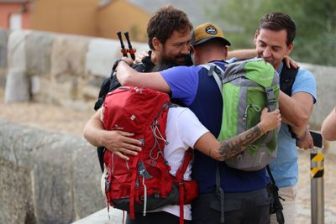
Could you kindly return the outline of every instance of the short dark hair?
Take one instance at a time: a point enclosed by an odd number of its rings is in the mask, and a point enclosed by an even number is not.
[[[289,15],[279,12],[273,12],[267,14],[263,17],[260,19],[258,31],[261,29],[269,29],[275,31],[279,31],[285,29],[287,32],[287,45],[291,44],[294,40],[296,33],[296,27],[295,23],[291,18]]]
[[[189,30],[191,31],[193,27],[187,16],[184,12],[169,5],[164,7],[160,8],[149,21],[147,28],[148,43],[150,48],[154,49],[152,42],[152,40],[155,36],[163,45],[167,39],[171,36],[174,31],[183,32]]]

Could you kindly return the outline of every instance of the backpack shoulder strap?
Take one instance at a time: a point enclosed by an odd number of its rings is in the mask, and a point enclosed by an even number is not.
[[[192,159],[193,155],[192,149],[190,148],[185,152],[184,157],[182,163],[178,169],[175,176],[177,181],[180,182],[183,180],[183,177],[186,170],[189,164]]]
[[[298,72],[298,68],[294,69],[295,68],[288,68],[285,63],[285,61],[283,61],[283,66],[282,70],[280,74],[280,87],[281,91],[282,91],[289,96],[293,95],[292,94],[292,88]],[[297,138],[295,134],[292,130],[292,128],[288,125],[289,132],[291,133],[292,138]]]
[[[292,92],[292,87],[294,83],[296,76],[298,72],[298,68],[294,69],[295,68],[288,68],[283,61],[283,66],[282,70],[280,74],[280,87],[281,91],[282,91],[288,95],[291,96]]]
[[[209,63],[207,64],[202,64],[201,67],[205,68],[208,72],[208,76],[213,76],[215,80],[220,91],[222,92],[222,85],[224,77],[224,73],[223,69],[219,67],[219,66],[214,63]]]
[[[185,152],[184,157],[182,163],[178,169],[175,176],[178,184],[179,196],[179,200],[180,214],[179,223],[182,224],[184,219],[184,197],[184,190],[183,179],[184,173],[185,173],[188,166],[191,161],[193,156],[193,152],[191,148],[190,148]]]

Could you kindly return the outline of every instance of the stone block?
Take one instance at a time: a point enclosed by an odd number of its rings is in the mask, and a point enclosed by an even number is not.
[[[1,170],[0,175],[0,196],[1,200],[0,207],[0,223],[13,224],[23,223],[28,224],[36,224],[36,219],[34,213],[34,209],[32,201],[33,196],[31,179],[31,175],[29,169],[22,167],[15,166],[15,164],[1,158],[0,159],[0,166]]]
[[[74,204],[73,172],[72,153],[78,150],[77,143],[80,138],[69,135],[48,133],[48,138],[39,137],[42,140],[38,140],[40,148],[34,151],[32,156],[35,162],[32,170],[34,178],[34,190],[36,193],[34,199],[35,210],[38,223],[56,223],[54,224],[69,223],[75,219]],[[40,133],[46,135],[47,133],[42,132]]]
[[[88,48],[89,38],[67,35],[57,35],[54,40],[52,49],[51,58],[51,73],[54,77],[54,79],[60,81],[60,82],[68,80],[68,77],[75,76],[83,76],[85,71],[85,56]]]
[[[117,41],[108,40],[104,39],[92,39],[89,44],[88,50],[86,56],[86,62],[85,66],[86,72],[87,74],[91,74],[99,76],[107,77],[110,75],[112,66],[114,62],[116,59],[121,57],[120,48],[120,43]]]
[[[26,36],[25,49],[26,47],[26,67],[28,75],[39,75],[37,76],[48,74],[50,73],[51,63],[51,53],[54,36],[50,33],[44,32],[33,32]]]
[[[119,41],[113,40],[101,39],[95,38],[90,41],[88,51],[86,55],[86,73],[99,76],[107,77],[110,75],[113,64],[117,59],[122,57],[120,50],[121,49]],[[133,46],[138,52],[142,52],[148,50],[148,45],[143,43],[138,43],[134,42]],[[126,39],[125,42],[126,45]]]
[[[30,89],[30,78],[27,76],[26,71],[19,68],[12,68],[8,69],[7,77],[5,87],[5,103],[9,103],[23,101],[29,101],[31,96]]]
[[[26,38],[30,31],[17,30],[10,32],[8,43],[8,68],[14,68],[19,69],[25,71],[26,69],[26,59],[25,48]]]
[[[8,38],[9,32],[7,30],[1,29],[0,30],[0,68],[4,69],[5,68],[7,67],[7,50]]]
[[[99,184],[100,172],[95,150],[94,148],[90,146],[80,137],[67,134],[59,134],[14,124],[0,119],[0,167],[1,171],[0,176],[0,196],[5,203],[0,203],[0,223],[22,223],[37,224],[52,223],[58,224],[65,223],[70,223],[77,218],[84,217],[101,208],[104,207],[104,200],[99,188]],[[12,222],[6,222],[11,219],[15,221]],[[32,222],[24,222],[29,219]]]
[[[85,217],[101,208],[106,206],[104,197],[100,188],[100,178],[102,174],[100,168],[97,156],[96,148],[95,148],[87,144],[81,147],[74,154],[74,179],[73,177],[74,183],[74,197],[76,216],[81,218]]]

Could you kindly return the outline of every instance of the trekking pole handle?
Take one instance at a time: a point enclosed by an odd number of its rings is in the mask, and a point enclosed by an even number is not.
[[[124,33],[127,43],[128,43],[128,49],[127,51],[130,55],[133,60],[135,60],[135,54],[136,50],[134,49],[133,48],[129,37],[129,33],[127,32]]]
[[[120,42],[121,48],[121,52],[123,56],[123,57],[127,57],[127,49],[125,49],[125,45],[124,45],[122,37],[121,32],[117,32],[117,35]]]

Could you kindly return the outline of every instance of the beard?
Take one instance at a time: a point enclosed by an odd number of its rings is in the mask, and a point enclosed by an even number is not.
[[[180,54],[182,55],[178,55],[173,58],[172,57],[168,57],[162,56],[160,64],[170,65],[171,67],[175,66],[184,65],[188,66],[193,65],[192,61],[191,56],[190,54]]]
[[[172,67],[184,65],[184,66],[188,66],[193,65],[192,59],[190,54],[186,55],[184,55],[179,57],[180,60],[177,61],[174,59],[163,57],[160,62],[160,63],[154,66],[153,71],[161,71]]]

